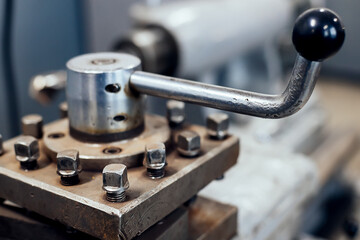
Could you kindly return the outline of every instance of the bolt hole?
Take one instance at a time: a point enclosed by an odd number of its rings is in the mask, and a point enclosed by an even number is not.
[[[122,115],[118,115],[114,117],[113,120],[118,122],[126,120],[126,116]]]
[[[52,133],[48,135],[48,138],[55,139],[61,138],[65,136],[65,134],[61,133]]]
[[[96,59],[90,62],[93,64],[96,65],[108,65],[112,64],[116,62],[116,59]]]
[[[113,147],[107,147],[109,148],[105,148],[103,151],[103,153],[108,154],[116,154],[121,152],[122,150],[121,148]]]
[[[105,91],[112,93],[116,93],[120,91],[121,89],[120,85],[118,84],[109,84],[105,86]]]

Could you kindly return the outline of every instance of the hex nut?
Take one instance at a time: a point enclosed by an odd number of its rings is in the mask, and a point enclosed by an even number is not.
[[[23,135],[32,136],[38,139],[42,138],[43,134],[43,117],[37,114],[30,114],[30,115],[23,116],[21,120],[22,126],[22,131]]]
[[[169,124],[171,127],[175,127],[181,125],[185,120],[185,106],[184,102],[177,101],[173,100],[169,100],[166,105],[167,107],[167,117]]]
[[[39,151],[39,147],[38,140],[35,138],[31,136],[22,136],[15,142],[14,146],[16,158],[20,163],[22,168],[30,170],[36,168],[37,164],[37,161],[40,155]]]
[[[166,163],[166,149],[164,144],[162,143],[150,143],[145,146],[145,155],[143,164],[147,169],[147,174],[150,178],[155,179],[162,178],[165,174],[164,167],[165,169]]]
[[[180,154],[187,157],[193,157],[199,154],[201,145],[200,142],[200,138],[199,134],[193,131],[183,131],[178,135],[177,144],[177,149]]]
[[[215,139],[221,140],[225,138],[228,134],[229,122],[229,117],[227,114],[221,113],[215,113],[208,116],[207,119],[206,126],[207,124],[207,132],[209,136]]]
[[[108,201],[113,202],[120,202],[125,200],[125,192],[129,187],[129,183],[127,175],[127,167],[123,164],[108,164],[103,170],[103,188],[106,192],[106,197]]]
[[[57,174],[61,176],[61,183],[66,186],[73,185],[77,184],[79,181],[79,174],[81,171],[80,161],[79,157],[79,153],[77,150],[71,149],[72,150],[67,150],[59,152],[57,155]]]

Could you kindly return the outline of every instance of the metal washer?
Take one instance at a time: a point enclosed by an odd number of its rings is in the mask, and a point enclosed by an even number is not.
[[[125,164],[128,168],[132,167],[141,166],[144,154],[146,144],[150,142],[161,142],[166,143],[170,140],[171,132],[166,119],[162,117],[153,115],[146,115],[145,120],[145,131],[137,137],[125,140],[108,143],[94,143],[82,142],[72,137],[69,133],[69,123],[67,118],[59,120],[45,126],[43,139],[46,153],[53,161],[56,161],[56,156],[58,152],[70,149],[77,149],[79,152],[80,162],[83,170],[101,171],[107,165],[111,163],[120,163]]]

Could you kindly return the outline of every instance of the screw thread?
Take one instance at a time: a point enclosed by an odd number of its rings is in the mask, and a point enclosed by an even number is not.
[[[20,165],[22,169],[27,170],[33,170],[37,168],[37,162],[35,159],[34,161],[20,162]]]
[[[184,121],[179,122],[175,122],[171,120],[168,120],[168,123],[171,129],[178,129],[182,128],[183,124],[184,126]]]
[[[115,192],[117,193],[110,192],[112,193],[108,192],[106,194],[106,199],[111,202],[121,202],[125,200],[126,194],[125,196],[125,191],[121,192]]]
[[[153,169],[147,168],[147,174],[150,178],[154,179],[158,179],[164,177],[165,173],[165,172],[164,168],[160,169]]]
[[[67,177],[61,176],[61,184],[65,186],[77,185],[75,184],[79,183],[79,176],[77,175],[69,177]]]

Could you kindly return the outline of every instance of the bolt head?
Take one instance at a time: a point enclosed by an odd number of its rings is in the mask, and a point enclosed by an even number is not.
[[[35,138],[31,136],[22,136],[16,141],[14,145],[15,151],[16,159],[21,162],[29,162],[36,161],[39,157],[40,156],[39,149],[38,140]]]
[[[72,177],[78,175],[78,174],[81,170],[80,164],[79,153],[77,150],[64,150],[66,151],[62,151],[57,154],[57,172],[60,176],[65,177]]]
[[[103,170],[103,188],[106,192],[111,193],[123,192],[124,191],[129,188],[129,183],[127,175],[127,168],[125,165],[121,164],[108,164]]]
[[[221,113],[216,113],[209,115],[207,118],[207,131],[209,136],[218,139],[222,139],[226,137],[228,133],[229,123],[229,117],[227,114]]]
[[[200,151],[200,146],[201,148],[200,141],[200,135],[193,131],[183,131],[178,135],[177,144],[177,149],[182,155],[192,157],[192,156],[196,156]]]
[[[167,118],[170,124],[173,125],[179,125],[184,122],[185,118],[185,104],[182,102],[173,100],[169,100],[168,102],[167,100]]]
[[[32,136],[39,139],[40,138],[42,137],[43,133],[43,117],[37,114],[30,114],[23,117],[22,117],[21,123],[22,121],[22,129],[23,135],[27,135]]]
[[[150,143],[152,144],[147,144],[145,148],[145,156],[144,161],[143,163],[146,168],[153,169],[161,169],[165,167],[166,163],[166,149],[164,144],[162,143]]]

